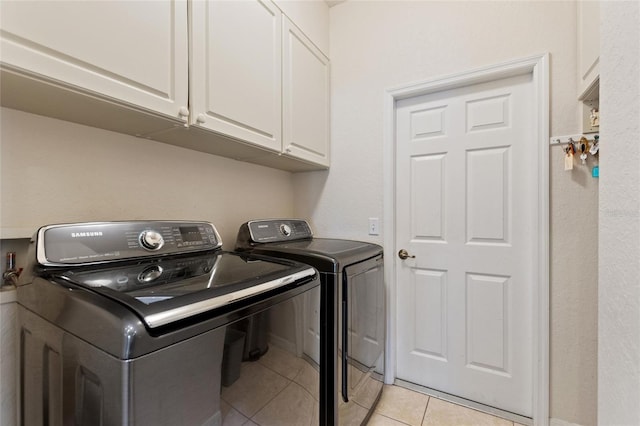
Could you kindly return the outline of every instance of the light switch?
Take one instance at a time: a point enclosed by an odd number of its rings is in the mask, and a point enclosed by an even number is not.
[[[369,218],[369,235],[379,235],[379,219],[377,218]]]

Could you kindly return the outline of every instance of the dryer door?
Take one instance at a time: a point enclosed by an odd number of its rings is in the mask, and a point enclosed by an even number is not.
[[[385,322],[385,302],[383,256],[379,256],[344,268],[342,276],[340,336],[341,348],[341,389],[343,401],[354,401],[369,408],[373,406],[382,387],[384,368]]]

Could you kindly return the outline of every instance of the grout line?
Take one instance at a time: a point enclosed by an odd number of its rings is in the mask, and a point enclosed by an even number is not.
[[[312,400],[319,403],[319,399],[316,399],[311,393],[303,384],[298,382],[294,379],[290,382],[294,384],[295,384],[303,390],[306,394],[310,396]],[[296,379],[298,376],[297,374]]]
[[[263,406],[256,410],[256,411],[250,418],[249,416],[249,420],[251,420],[259,413],[265,408],[286,389],[291,385],[292,381],[288,381],[290,382],[285,386],[263,405]]]
[[[422,420],[420,424],[423,425],[426,419],[428,407],[431,401],[431,396],[428,396],[427,404],[425,408],[425,412],[424,412]]]
[[[294,379],[290,379],[274,369],[273,367],[262,362],[261,363],[261,359],[258,359],[256,362],[265,368],[279,375],[287,380],[292,381]],[[294,378],[302,371],[303,367],[301,367],[295,375]],[[296,357],[296,359],[302,359],[297,357]]]
[[[250,420],[262,410],[279,395],[290,385],[293,381],[263,364],[262,365],[259,361],[254,361],[261,367],[278,375],[284,379],[288,382],[285,386],[263,405],[260,407],[250,416],[241,411],[238,407],[234,406],[230,401],[224,401],[231,407],[242,415],[249,420]],[[240,377],[242,377],[242,369],[241,373]],[[221,400],[225,400],[221,396]],[[243,361],[246,362],[252,362],[250,361]]]
[[[405,425],[412,426],[411,424],[405,422],[395,418],[388,416],[376,411],[374,414],[377,414],[388,419],[390,419],[396,422],[401,423]]]

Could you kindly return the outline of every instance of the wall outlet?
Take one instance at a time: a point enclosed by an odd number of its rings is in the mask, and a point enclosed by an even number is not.
[[[369,235],[379,235],[379,219],[377,218],[369,218]]]

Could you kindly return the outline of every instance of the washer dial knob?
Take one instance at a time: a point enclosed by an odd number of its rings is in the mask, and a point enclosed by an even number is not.
[[[142,247],[148,250],[155,251],[160,249],[164,244],[164,240],[162,236],[159,232],[152,230],[146,230],[140,233],[139,240]]]
[[[148,267],[138,274],[138,280],[140,284],[149,283],[155,280],[161,276],[163,272],[163,268],[158,265]]]
[[[280,230],[283,235],[287,237],[291,235],[291,227],[286,224],[281,224],[280,226]]]

